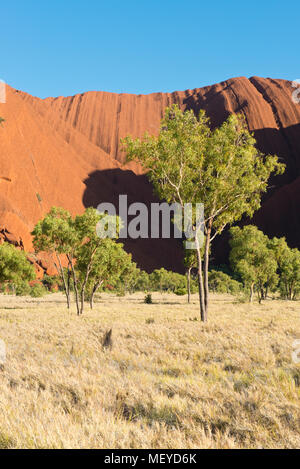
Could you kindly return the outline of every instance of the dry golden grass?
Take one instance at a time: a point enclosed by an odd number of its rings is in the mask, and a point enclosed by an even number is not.
[[[239,448],[295,448],[300,446],[300,367],[291,360],[292,342],[299,337],[299,302],[267,301],[262,305],[236,304],[231,296],[212,296],[209,323],[204,325],[194,319],[199,317],[196,297],[189,307],[185,298],[154,294],[155,305],[143,305],[143,295],[139,294],[122,298],[103,294],[92,313],[87,309],[84,317],[78,318],[74,310],[68,312],[60,293],[38,300],[0,296],[0,338],[7,343],[7,360],[4,368],[0,373],[0,448]],[[103,333],[113,327],[113,348],[102,350],[101,343]]]

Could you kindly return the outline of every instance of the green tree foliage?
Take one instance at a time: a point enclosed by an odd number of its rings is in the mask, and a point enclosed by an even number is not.
[[[143,292],[148,293],[146,292],[152,291],[152,284],[150,275],[145,271],[139,269],[134,262],[130,262],[124,270],[121,275],[115,286],[114,286],[118,293],[123,296],[127,292],[131,293],[138,292]]]
[[[131,274],[130,270],[134,266],[131,259],[131,255],[126,252],[123,248],[123,244],[115,242],[115,241],[108,238],[102,240],[101,246],[98,247],[93,258],[86,288],[90,303],[91,310],[93,307],[94,296],[101,286],[108,286],[115,287],[123,274],[123,282],[130,281]],[[88,245],[84,245],[79,251],[76,264],[76,269],[78,272],[80,282],[83,282],[85,273],[87,272],[87,266],[90,260],[89,249],[86,249]]]
[[[67,301],[68,308],[70,308],[70,283],[72,267],[72,260],[74,256],[74,252],[77,245],[77,237],[74,228],[74,222],[69,212],[61,208],[53,207],[45,217],[37,223],[32,233],[33,237],[33,243],[34,247],[37,252],[47,252],[51,254],[55,268],[62,281]],[[65,270],[63,266],[65,259],[67,259],[67,270]]]
[[[0,246],[0,284],[10,284],[15,286],[23,282],[28,282],[36,278],[35,271],[33,266],[28,260],[24,251],[20,251],[16,249],[12,244],[5,243]]]
[[[295,300],[300,293],[300,251],[297,249],[291,249],[287,244],[285,238],[274,238],[269,242],[269,246],[273,251],[278,264],[278,271],[280,278],[279,288],[282,297],[289,300]]]
[[[62,208],[53,208],[36,226],[33,232],[33,243],[37,251],[46,251],[52,253],[57,270],[62,280],[67,299],[68,308],[70,304],[70,278],[72,277],[78,316],[83,313],[86,293],[90,296],[91,307],[95,293],[105,281],[115,282],[125,270],[129,271],[132,266],[131,257],[123,249],[123,245],[117,243],[111,239],[98,236],[97,228],[105,214],[99,214],[97,210],[89,208],[81,215],[72,218],[71,214]],[[109,232],[111,225],[109,221],[114,221],[118,232],[120,225],[119,218],[113,220],[108,216],[106,235],[113,235]],[[65,259],[67,264],[67,274],[64,265]]]
[[[192,270],[197,268],[197,256],[195,250],[190,249],[185,251],[184,263],[186,271],[187,280],[187,284],[188,302],[189,304],[191,301],[191,278]]]
[[[142,270],[139,270],[137,277],[137,279],[135,285],[135,291],[141,291],[146,292],[150,291],[151,287],[151,283],[149,274],[146,272]]]
[[[209,273],[209,286],[210,290],[216,293],[229,293],[235,295],[241,292],[243,287],[241,283],[237,281],[227,274],[221,271],[211,270]]]
[[[57,275],[50,276],[50,275],[45,274],[43,278],[42,282],[46,289],[50,292],[55,292],[56,290],[60,291],[64,291],[64,288],[61,279],[61,277]],[[67,274],[66,268],[65,270],[65,274]]]
[[[277,156],[264,156],[255,147],[256,141],[249,132],[244,119],[237,115],[232,115],[218,128],[212,131],[205,113],[201,110],[198,120],[192,111],[183,112],[175,105],[166,109],[158,137],[146,134],[143,139],[133,139],[129,136],[121,141],[128,160],[138,160],[147,171],[148,176],[160,198],[170,203],[178,202],[182,207],[185,203],[204,203],[204,223],[205,243],[203,257],[201,253],[198,233],[195,232],[197,259],[200,310],[202,322],[207,320],[209,294],[208,275],[210,245],[214,238],[223,231],[225,227],[241,219],[243,215],[251,216],[260,206],[261,194],[266,192],[270,173],[283,173],[284,166],[278,163]],[[197,226],[196,231],[201,229]]]
[[[254,292],[256,289],[260,303],[266,297],[269,289],[274,290],[278,284],[279,278],[277,272],[278,264],[274,252],[270,247],[270,242],[267,236],[255,226],[249,225],[243,228],[235,227],[231,228],[230,232],[231,236],[230,243],[231,250],[230,255],[230,261],[233,271],[240,276],[244,284],[250,291],[250,301],[252,301]]]
[[[75,249],[73,253],[75,268],[72,263],[72,269],[76,301],[78,313],[79,315],[83,314],[86,289],[88,285],[90,275],[94,266],[94,262],[97,258],[98,251],[103,243],[104,239],[100,238],[97,233],[97,226],[101,219],[101,215],[94,208],[88,208],[83,214],[75,217],[73,228],[76,238]]]
[[[118,289],[119,293],[125,295],[127,292],[132,293],[138,290],[138,285],[141,271],[137,267],[136,263],[131,261],[131,256],[127,256],[124,268],[116,285],[115,284],[115,288]]]
[[[31,292],[31,287],[29,282],[27,281],[19,281],[15,287],[15,294],[18,296],[29,296]]]
[[[159,269],[155,269],[150,275],[151,289],[153,291],[158,291],[161,293],[164,291],[168,290],[169,285],[168,280],[169,282],[169,278],[168,271],[163,268]]]
[[[82,314],[84,305],[84,293],[89,274],[90,266],[89,263],[80,289],[75,268],[76,259],[84,248],[86,251],[86,258],[89,255],[93,258],[98,244],[100,244],[100,238],[97,237],[96,226],[100,219],[100,216],[95,209],[87,209],[83,215],[77,216],[74,220],[68,211],[61,208],[53,207],[47,215],[37,223],[32,233],[33,237],[33,243],[36,251],[45,251],[51,253],[53,258],[54,264],[62,280],[67,300],[68,309],[70,306],[70,280],[72,276],[75,295],[77,311],[78,315]],[[67,259],[67,275],[66,273],[63,264]]]
[[[15,294],[18,296],[30,296],[34,298],[37,298],[45,296],[49,291],[44,285],[37,282],[32,285],[28,282],[27,281],[23,281],[18,283],[15,287]]]
[[[92,308],[94,295],[104,281],[114,283],[119,278],[123,271],[128,270],[128,275],[130,270],[128,266],[131,266],[131,256],[124,251],[122,244],[117,244],[111,237],[118,237],[120,226],[120,221],[119,217],[107,216],[98,212],[94,208],[89,208],[81,215],[75,217],[74,227],[77,238],[76,247],[74,254],[75,258],[75,266],[73,272],[76,302],[78,297],[80,298],[80,306],[79,315],[83,313],[86,290],[89,290],[90,302]],[[106,228],[105,230],[107,238],[100,237],[97,230],[98,225],[104,216],[106,221]],[[113,227],[116,227],[115,233]]]
[[[152,291],[158,291],[161,293],[165,292],[169,292],[177,294],[187,293],[186,286],[186,280],[184,276],[180,274],[170,271],[168,271],[163,268],[159,269],[155,269],[150,275],[150,282]]]
[[[153,301],[152,296],[149,292],[145,297],[144,299],[144,303],[147,304],[153,304]],[[148,319],[146,322],[146,323],[150,324],[148,323],[152,323],[153,319],[152,321]]]
[[[39,283],[36,283],[31,287],[29,295],[34,298],[39,298],[45,296],[48,292],[44,285],[43,285]]]
[[[284,260],[281,267],[280,290],[283,297],[290,300],[295,300],[299,296],[300,292],[300,251],[297,249],[290,249],[290,250],[287,256]]]

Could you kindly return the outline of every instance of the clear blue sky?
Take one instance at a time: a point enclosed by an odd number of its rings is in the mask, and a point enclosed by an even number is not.
[[[136,93],[149,93],[155,91],[171,91],[199,87],[218,82],[234,76],[250,76],[255,75],[289,79],[300,78],[299,28],[300,2],[270,0],[253,1],[149,0],[9,0],[0,4],[0,30],[1,34],[0,77],[12,86],[40,97],[63,95],[69,95],[90,90]]]

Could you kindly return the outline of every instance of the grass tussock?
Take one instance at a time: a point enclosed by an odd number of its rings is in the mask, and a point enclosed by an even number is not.
[[[205,325],[198,321],[198,308],[196,297],[189,307],[184,297],[154,294],[150,319],[148,305],[143,303],[143,294],[123,297],[104,295],[96,302],[95,309],[78,318],[74,311],[68,312],[61,294],[54,294],[43,299],[0,297],[0,337],[7,344],[7,360],[0,374],[0,448],[247,448],[296,448],[300,446],[300,368],[291,359],[292,343],[300,336],[299,323],[299,302],[269,301],[261,305],[235,304],[234,299],[226,295],[215,295],[212,299],[209,322]]]

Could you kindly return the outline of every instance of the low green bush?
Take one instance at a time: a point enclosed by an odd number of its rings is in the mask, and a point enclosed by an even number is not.
[[[24,281],[25,282],[20,282],[17,286],[16,284],[16,289],[15,291],[17,296],[27,296],[31,294],[31,288],[28,282]]]
[[[33,285],[30,290],[30,296],[34,298],[37,298],[45,296],[48,292],[43,285],[36,283],[38,284]]]
[[[152,296],[150,293],[146,295],[144,301],[145,304],[153,304]]]

